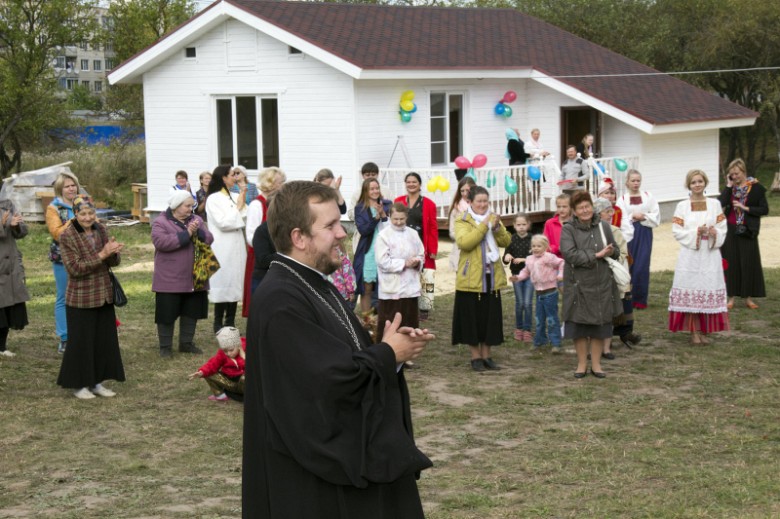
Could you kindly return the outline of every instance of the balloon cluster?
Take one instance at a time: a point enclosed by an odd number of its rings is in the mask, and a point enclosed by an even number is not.
[[[487,161],[487,157],[483,154],[477,154],[472,161],[463,156],[457,156],[454,162],[459,169],[481,168],[486,165]]]
[[[450,181],[442,176],[440,175],[436,175],[429,180],[426,185],[427,189],[431,194],[439,190],[443,193],[449,190],[450,186]]]
[[[399,105],[399,115],[402,122],[410,122],[412,118],[412,114],[417,111],[417,105],[413,101],[415,94],[412,90],[407,90],[402,93]]]
[[[517,97],[516,91],[511,90],[506,92],[501,100],[497,104],[494,109],[495,114],[507,118],[512,117],[513,111],[509,104],[515,101]]]

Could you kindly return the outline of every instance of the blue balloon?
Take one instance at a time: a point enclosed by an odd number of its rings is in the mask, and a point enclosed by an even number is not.
[[[413,109],[408,113],[415,113],[417,110],[417,106],[415,102],[413,105]]]
[[[606,173],[605,172],[605,169],[603,165],[601,163],[597,162],[596,163],[596,169],[602,174]]]
[[[519,140],[519,137],[513,128],[506,128],[505,133],[507,140]]]
[[[495,106],[494,111],[496,115],[503,115],[506,109],[506,107],[503,103],[499,103]]]
[[[528,175],[531,180],[536,181],[540,180],[542,175],[540,169],[536,166],[529,166],[528,169]]]

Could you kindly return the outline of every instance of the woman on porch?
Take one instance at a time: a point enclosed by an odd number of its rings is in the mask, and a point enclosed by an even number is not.
[[[410,172],[405,177],[406,194],[396,198],[394,202],[403,204],[409,208],[406,225],[416,231],[425,248],[424,263],[422,273],[422,292],[419,299],[420,320],[427,320],[429,311],[433,309],[434,289],[434,276],[436,268],[436,257],[438,250],[438,228],[436,212],[437,208],[435,203],[430,199],[421,195],[421,189],[422,181],[420,175],[414,172]]]
[[[633,229],[633,235],[624,232],[628,247],[629,253],[633,260],[631,267],[632,291],[632,302],[635,309],[647,309],[650,277],[650,263],[653,241],[653,229],[660,224],[660,208],[654,196],[646,191],[641,191],[642,176],[639,171],[631,169],[627,172],[626,185],[629,192],[622,195],[617,202],[617,206],[622,210],[623,219],[627,218]]]

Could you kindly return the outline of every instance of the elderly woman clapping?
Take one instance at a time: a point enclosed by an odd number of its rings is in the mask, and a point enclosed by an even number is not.
[[[183,191],[178,191],[169,198],[169,208],[153,221],[151,237],[155,250],[152,290],[156,294],[155,316],[161,357],[171,357],[175,322],[179,318],[179,351],[187,353],[203,353],[193,342],[197,321],[208,317],[208,285],[196,289],[193,284],[193,269],[195,254],[194,240],[200,240],[208,244],[213,243],[213,237],[204,224],[202,219],[193,213],[194,200]]]
[[[599,379],[605,377],[600,364],[605,339],[611,338],[613,331],[612,325],[613,319],[622,313],[622,307],[620,293],[605,257],[619,260],[620,252],[609,224],[601,221],[600,217],[594,214],[594,208],[590,194],[584,190],[574,194],[570,200],[575,216],[563,226],[560,249],[566,263],[564,273],[564,298],[563,303],[564,337],[574,340],[579,365],[574,373],[574,378],[583,378],[587,373],[587,360],[589,343],[591,351],[592,374]]]

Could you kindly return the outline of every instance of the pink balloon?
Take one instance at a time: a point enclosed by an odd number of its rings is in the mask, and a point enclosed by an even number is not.
[[[511,103],[516,100],[517,96],[516,92],[511,90],[505,93],[502,101],[505,103]]]
[[[459,169],[468,169],[472,167],[472,163],[467,158],[462,156],[458,156],[454,161],[456,165]]]
[[[474,158],[472,163],[472,167],[476,168],[480,168],[486,165],[487,161],[487,157],[483,154],[477,154]]]

